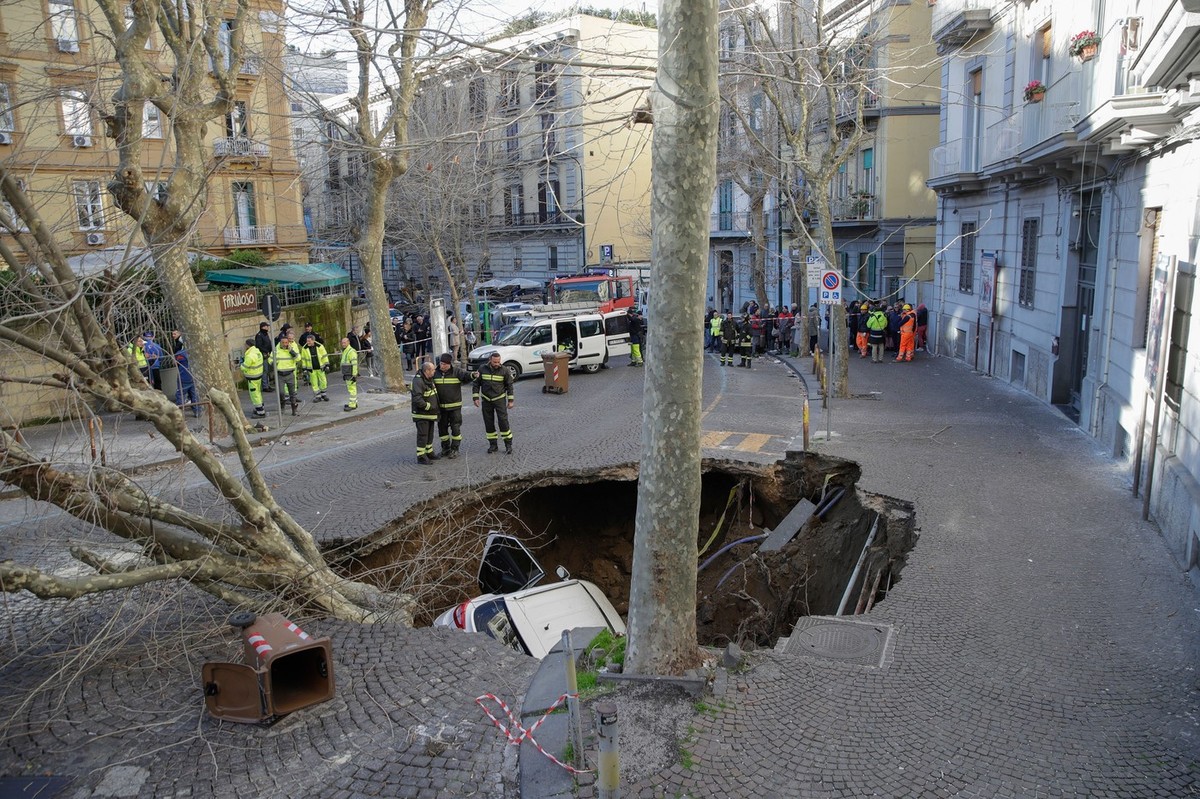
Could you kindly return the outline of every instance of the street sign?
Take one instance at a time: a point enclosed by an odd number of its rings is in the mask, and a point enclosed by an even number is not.
[[[831,270],[825,270],[822,274],[820,286],[820,302],[823,304],[834,304],[841,302],[841,285],[842,277],[839,272]]]
[[[612,244],[601,244],[599,248],[600,250],[600,259],[602,263],[609,263],[613,261],[614,249]]]
[[[825,260],[820,256],[809,255],[805,258],[807,277],[807,287],[811,289],[819,289],[821,286],[821,279],[826,267]]]
[[[273,322],[278,320],[281,314],[281,303],[277,295],[270,293],[265,293],[262,298],[259,306],[262,313],[266,318]]]

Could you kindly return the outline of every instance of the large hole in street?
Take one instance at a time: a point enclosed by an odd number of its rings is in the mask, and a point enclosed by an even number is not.
[[[698,639],[702,645],[721,646],[732,641],[749,648],[773,646],[804,615],[834,615],[845,595],[845,615],[864,611],[883,600],[897,581],[916,537],[912,507],[898,500],[857,491],[858,465],[826,456],[796,454],[770,465],[714,460],[704,461],[698,546],[701,550],[697,597]],[[390,589],[412,593],[419,602],[418,624],[428,623],[441,611],[479,592],[475,574],[488,531],[498,529],[521,538],[534,553],[552,581],[557,565],[600,586],[623,617],[628,614],[637,498],[637,465],[627,465],[586,472],[544,472],[445,492],[414,506],[404,516],[363,539],[338,544],[330,553],[340,569]],[[787,521],[781,533],[796,527],[796,535],[778,550],[761,551],[762,536]],[[792,510],[805,499],[822,507],[801,523]],[[870,547],[864,548],[873,526],[876,532]]]

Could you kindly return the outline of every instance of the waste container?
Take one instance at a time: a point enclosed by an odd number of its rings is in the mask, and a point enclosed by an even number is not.
[[[206,709],[214,717],[241,723],[271,723],[282,715],[334,698],[334,682],[331,643],[329,637],[313,638],[278,612],[258,617],[251,613],[237,613],[230,617],[230,624],[242,630],[244,638],[244,663],[206,663],[201,667]]]
[[[544,393],[565,394],[568,390],[568,382],[569,364],[571,356],[569,352],[543,352],[542,356],[545,376],[545,384],[542,389]]]
[[[179,387],[179,370],[173,358],[168,361],[164,361],[163,367],[159,369],[159,373],[162,393],[167,396],[171,402],[176,402],[176,397]]]

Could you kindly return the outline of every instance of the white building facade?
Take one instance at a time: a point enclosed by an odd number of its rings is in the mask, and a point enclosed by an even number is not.
[[[1016,4],[987,0],[939,0],[934,10],[933,34],[942,56],[942,105],[938,146],[931,152],[929,185],[939,194],[932,325],[938,354],[959,359],[1059,407],[1123,463],[1142,491],[1151,485],[1151,510],[1180,564],[1195,571],[1200,553],[1200,376],[1194,311],[1200,204],[1200,0],[1035,0]]]

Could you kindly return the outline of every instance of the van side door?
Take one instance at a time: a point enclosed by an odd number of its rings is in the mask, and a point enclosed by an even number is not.
[[[606,347],[606,339],[604,332],[603,318],[598,316],[584,316],[577,319],[579,347],[577,354],[577,362],[582,365],[603,363]]]

